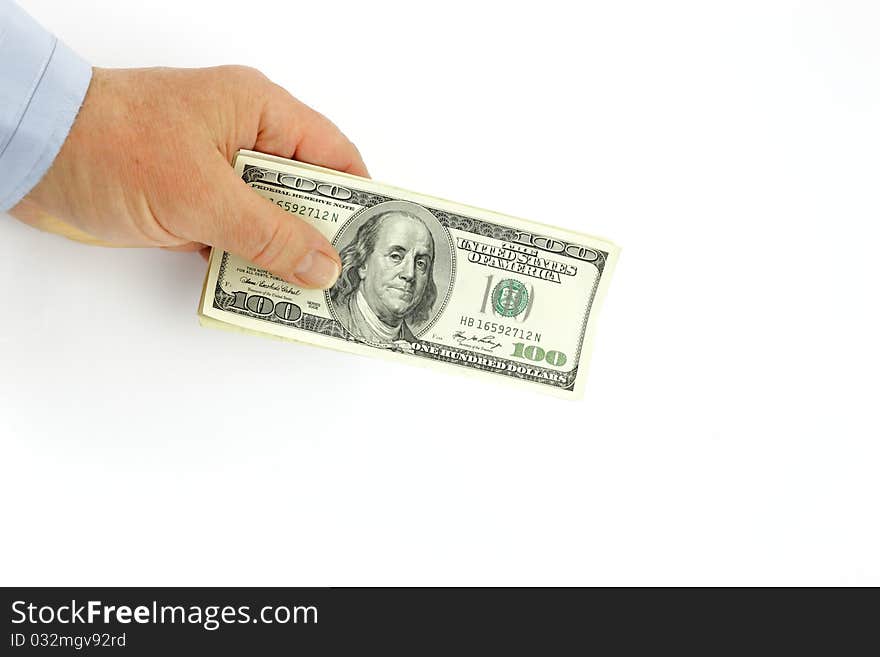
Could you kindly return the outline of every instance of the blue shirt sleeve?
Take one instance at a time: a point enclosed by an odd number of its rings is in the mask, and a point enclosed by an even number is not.
[[[0,211],[7,211],[25,196],[41,179],[53,162],[69,132],[83,101],[91,79],[91,67],[10,0],[0,0]]]

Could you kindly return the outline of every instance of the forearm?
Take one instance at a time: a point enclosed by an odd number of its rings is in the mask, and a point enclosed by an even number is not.
[[[52,164],[67,136],[85,96],[91,77],[91,67],[54,36],[45,30],[11,0],[0,0],[0,211],[7,211],[25,196],[40,180]]]

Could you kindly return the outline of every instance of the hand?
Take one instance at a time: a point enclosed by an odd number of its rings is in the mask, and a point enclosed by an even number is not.
[[[340,272],[340,257],[320,232],[258,195],[234,174],[230,164],[237,150],[244,148],[296,159],[367,177],[368,173],[356,148],[331,122],[252,69],[226,66],[206,69],[95,69],[83,106],[60,153],[43,179],[10,213],[32,225],[103,245],[153,247],[207,253],[207,244],[235,253],[295,284],[305,287],[330,288]]]

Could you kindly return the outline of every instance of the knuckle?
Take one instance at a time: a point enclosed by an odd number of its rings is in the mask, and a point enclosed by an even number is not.
[[[262,77],[262,73],[256,68],[250,66],[242,65],[235,65],[235,69],[236,73],[244,77],[252,78],[256,79]]]
[[[225,76],[242,83],[255,84],[264,82],[268,79],[260,70],[253,67],[242,65],[227,65],[219,67]]]
[[[298,103],[297,99],[284,87],[274,82],[270,82],[272,90],[275,94],[277,98],[286,103]]]

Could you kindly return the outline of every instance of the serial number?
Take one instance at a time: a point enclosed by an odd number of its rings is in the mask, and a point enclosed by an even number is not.
[[[522,340],[531,341],[540,343],[542,337],[540,332],[522,329],[518,327],[511,326],[492,321],[486,321],[478,318],[462,315],[460,319],[460,324],[467,327],[500,335],[512,337]]]
[[[284,210],[290,213],[310,218],[337,223],[339,219],[339,213],[327,210],[323,210],[284,199],[277,199],[273,197],[267,197],[274,203]]]

